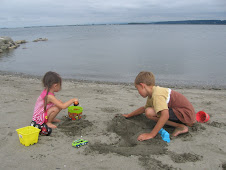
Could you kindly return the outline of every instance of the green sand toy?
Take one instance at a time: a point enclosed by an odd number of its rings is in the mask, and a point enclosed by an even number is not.
[[[88,141],[83,139],[79,139],[77,140],[76,140],[72,142],[72,146],[75,147],[79,148],[79,147],[87,144],[88,142]]]

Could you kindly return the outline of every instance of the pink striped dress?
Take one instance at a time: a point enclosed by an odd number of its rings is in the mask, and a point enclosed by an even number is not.
[[[46,123],[48,118],[47,117],[47,111],[45,113],[44,108],[44,99],[46,95],[47,91],[45,90],[44,89],[38,98],[35,105],[33,116],[32,120],[36,122],[38,124],[43,125],[41,124]],[[46,111],[47,110],[52,107],[55,105],[52,103],[48,103],[46,107]],[[54,94],[49,92],[48,95],[54,95]]]

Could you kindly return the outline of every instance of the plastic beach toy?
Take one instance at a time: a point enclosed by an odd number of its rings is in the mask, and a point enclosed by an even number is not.
[[[69,106],[68,109],[68,115],[70,119],[75,120],[80,120],[82,116],[83,108],[79,106]]]
[[[159,132],[157,132],[161,135],[162,139],[163,140],[167,142],[168,144],[170,141],[170,135],[167,131],[162,128],[161,128]]]
[[[208,114],[203,111],[198,111],[200,112],[197,112],[196,116],[196,120],[199,122],[203,123],[207,122],[210,118]]]
[[[88,141],[83,139],[79,139],[77,140],[76,140],[72,142],[72,146],[75,147],[79,148],[79,147],[87,144],[88,142]]]
[[[30,125],[31,126],[32,126],[41,130],[40,133],[42,135],[50,136],[50,135],[52,132],[52,128],[48,127],[44,122],[42,125],[38,124],[34,121],[32,121]]]
[[[40,130],[41,129],[36,128],[32,126],[26,126],[28,127],[24,127],[16,130],[18,134],[21,145],[22,143],[25,146],[29,146],[34,144],[38,142],[38,138]]]
[[[79,102],[77,100],[75,103],[74,101],[74,106],[78,106],[79,104]]]

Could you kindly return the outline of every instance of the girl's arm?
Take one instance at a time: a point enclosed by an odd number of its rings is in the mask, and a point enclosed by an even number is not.
[[[127,118],[139,115],[145,112],[145,107],[143,107],[145,106],[141,107],[132,112],[128,114],[123,114],[123,116]]]
[[[56,97],[52,95],[48,95],[47,102],[47,103],[51,102],[55,104],[57,107],[61,109],[65,109],[71,105],[72,103],[77,102],[78,102],[78,99],[76,98],[71,99],[68,101],[64,103],[56,98]]]

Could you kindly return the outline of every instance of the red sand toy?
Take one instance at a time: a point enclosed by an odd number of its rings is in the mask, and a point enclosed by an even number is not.
[[[74,106],[78,106],[79,104],[79,102],[77,100],[75,103],[74,101]]]
[[[35,121],[32,121],[30,125],[31,126],[35,127],[41,130],[40,133],[42,135],[50,136],[51,132],[52,134],[52,129],[45,124],[45,123],[41,125],[36,123]]]
[[[210,116],[206,113],[204,111],[200,111],[198,112],[197,112],[196,116],[196,120],[199,122],[203,123],[207,122],[210,118]]]

